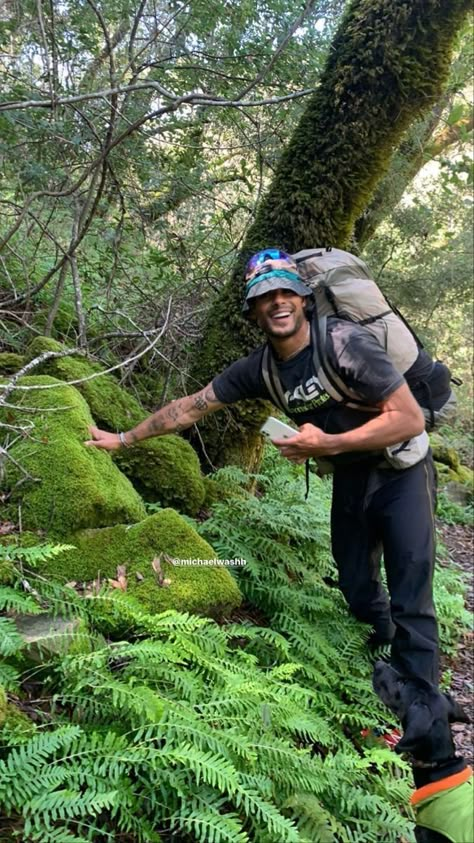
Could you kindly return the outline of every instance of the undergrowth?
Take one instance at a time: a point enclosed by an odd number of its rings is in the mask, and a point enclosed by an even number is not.
[[[38,696],[36,734],[28,737],[11,730],[0,731],[0,803],[11,824],[8,839],[29,843],[78,843],[82,841],[137,843],[225,843],[395,843],[402,837],[412,841],[412,826],[406,811],[412,781],[405,763],[384,747],[367,745],[359,734],[364,727],[382,725],[387,715],[370,688],[371,669],[365,646],[368,630],[349,616],[339,591],[328,584],[335,575],[330,556],[328,527],[329,483],[312,476],[310,498],[305,504],[302,472],[269,451],[261,475],[254,477],[258,492],[214,507],[209,519],[198,527],[222,558],[244,557],[248,564],[236,574],[247,601],[247,612],[220,626],[211,620],[170,611],[150,617],[124,593],[102,591],[85,599],[72,589],[36,578],[32,553],[2,547],[0,554],[11,566],[11,584],[0,587],[2,673],[0,681],[17,700],[28,694],[30,707]],[[34,664],[14,623],[14,615],[44,612],[81,618],[82,624],[67,655],[50,657],[46,663]],[[454,574],[443,585],[445,640],[452,644],[461,629],[457,605],[451,602],[458,581]],[[248,485],[248,476],[228,468],[215,479]],[[249,620],[258,614],[260,626]]]

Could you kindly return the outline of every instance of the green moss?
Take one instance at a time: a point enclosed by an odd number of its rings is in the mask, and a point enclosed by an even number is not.
[[[160,503],[164,506],[172,506],[180,511],[190,515],[195,515],[203,503],[205,491],[199,461],[197,455],[189,443],[177,436],[169,435],[145,441],[130,449],[125,449],[114,454],[114,460],[146,501]]]
[[[106,526],[120,522],[138,522],[145,514],[143,502],[128,480],[118,469],[107,452],[84,446],[89,427],[93,421],[86,403],[77,390],[47,376],[22,378],[21,385],[55,387],[24,392],[14,391],[12,403],[36,408],[37,412],[8,410],[9,424],[24,424],[34,422],[34,430],[13,445],[8,453],[37,481],[29,480],[16,485],[22,476],[14,464],[8,460],[2,484],[4,489],[11,490],[9,506],[22,506],[22,521],[25,529],[43,530],[54,536],[61,537],[78,528]]]
[[[458,481],[469,487],[473,492],[474,482],[474,471],[470,468],[461,464],[456,472]]]
[[[54,352],[60,352],[65,351],[66,346],[51,337],[38,336],[28,345],[27,352],[27,359],[32,360],[45,352],[51,351]]]
[[[80,357],[68,356],[63,358],[54,358],[43,363],[38,370],[39,373],[45,373],[64,381],[71,381],[82,380],[93,375],[101,375],[90,380],[75,385],[87,402],[96,423],[111,430],[125,430],[139,423],[145,417],[146,413],[138,401],[119,385],[113,376],[102,374],[105,366]],[[49,350],[60,351],[65,347],[51,338],[37,337],[29,347],[29,356],[36,356],[43,351]]]
[[[7,731],[9,735],[9,742],[14,738],[21,742],[26,740],[33,736],[36,731],[36,726],[28,716],[13,704],[8,703],[6,707],[5,718],[2,726],[0,719],[0,745]]]
[[[127,593],[136,598],[147,611],[153,613],[173,609],[217,617],[227,614],[240,604],[241,598],[239,590],[229,571],[220,566],[189,566],[173,565],[166,561],[161,563],[164,576],[172,581],[168,587],[161,587],[151,565],[153,559],[164,553],[172,559],[196,559],[213,560],[217,557],[214,551],[176,511],[165,509],[132,526],[121,525],[95,530],[85,530],[72,534],[67,541],[77,549],[65,551],[55,559],[38,563],[38,573],[62,580],[93,581],[100,572],[101,579],[116,578],[117,565],[126,565]]]
[[[7,375],[14,374],[20,370],[26,361],[25,356],[12,352],[2,352],[0,355],[0,375]]]
[[[430,435],[430,443],[434,459],[438,463],[442,463],[457,472],[460,466],[460,459],[455,449],[444,441],[440,434],[435,433]]]
[[[159,502],[165,506],[171,506],[193,516],[199,510],[204,497],[204,487],[198,457],[189,442],[176,436],[167,436],[148,440],[129,450],[115,453],[113,457],[120,469],[144,498],[151,502]],[[86,400],[96,424],[112,431],[128,430],[142,421],[148,415],[138,401],[117,383],[112,375],[102,375],[91,380],[78,383],[76,387]],[[75,381],[103,372],[103,366],[94,362],[70,356],[46,361],[39,370],[62,380]],[[44,341],[48,345],[56,342],[47,338],[37,338],[29,348],[36,354],[41,352]]]

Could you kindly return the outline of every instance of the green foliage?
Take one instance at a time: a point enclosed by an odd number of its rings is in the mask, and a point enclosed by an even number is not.
[[[462,506],[449,498],[445,493],[441,492],[438,496],[437,503],[437,517],[441,520],[450,525],[460,524],[472,526],[473,522],[473,507],[472,503],[468,506]]]
[[[314,843],[374,843],[413,839],[406,808],[411,781],[406,764],[387,749],[365,745],[360,736],[361,728],[384,723],[387,715],[370,688],[371,665],[365,651],[366,630],[349,616],[338,592],[326,585],[322,577],[334,572],[328,549],[329,482],[312,477],[309,503],[303,503],[303,472],[268,449],[262,474],[250,478],[237,469],[228,469],[217,475],[216,484],[241,484],[242,495],[215,505],[210,518],[199,527],[223,558],[246,557],[247,565],[234,573],[254,610],[271,625],[257,627],[244,616],[221,626],[204,617],[171,611],[151,615],[126,594],[102,592],[86,600],[29,572],[37,597],[53,614],[69,602],[71,611],[85,618],[91,631],[89,648],[53,657],[48,669],[48,687],[55,701],[51,719],[30,738],[7,731],[0,743],[0,799],[25,843],[96,841],[127,834],[135,843],[150,843],[173,835],[202,843]],[[464,621],[459,574],[444,567],[437,572],[437,599],[444,644],[452,646]],[[109,611],[121,618],[129,639],[105,642],[94,634]],[[23,611],[33,597],[0,589],[0,605]],[[16,657],[18,642],[12,642],[5,664]],[[250,481],[258,485],[258,499],[246,491]],[[55,558],[45,550],[51,565],[58,565],[66,550]],[[21,558],[21,549],[7,551]]]

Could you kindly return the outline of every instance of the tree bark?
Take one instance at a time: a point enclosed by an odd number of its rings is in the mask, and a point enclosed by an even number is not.
[[[291,252],[317,245],[348,246],[354,225],[367,207],[375,187],[389,167],[393,152],[412,121],[431,109],[440,97],[448,75],[454,39],[470,7],[466,0],[352,0],[333,42],[317,91],[312,97],[287,148],[283,153],[273,181],[248,234],[231,279],[210,310],[206,331],[191,374],[205,385],[227,365],[246,354],[262,340],[240,316],[243,287],[243,265],[251,253],[266,246],[276,246]],[[215,417],[200,427],[206,449],[213,463],[219,466],[231,461],[255,468],[262,408],[241,405],[232,410],[233,424],[224,424],[216,437]]]

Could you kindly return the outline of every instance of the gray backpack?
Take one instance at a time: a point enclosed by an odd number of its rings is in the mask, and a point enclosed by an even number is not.
[[[330,364],[326,350],[326,322],[329,315],[351,321],[367,329],[389,355],[395,367],[404,376],[416,361],[422,345],[408,324],[382,293],[370,274],[368,267],[361,259],[341,249],[327,247],[302,250],[293,255],[301,278],[314,291],[315,315],[311,322],[312,344],[315,370],[319,381],[333,399],[350,407],[372,411],[358,395],[345,384]],[[456,406],[456,398],[450,386],[451,374],[443,363],[437,361],[433,363],[432,373],[426,384],[426,400],[420,402],[425,416],[427,428],[432,429],[452,419]],[[262,366],[263,377],[274,403],[284,411],[286,404],[277,369],[268,345],[263,355]],[[408,376],[409,387],[418,386],[411,383]],[[451,379],[455,384],[461,381]]]
[[[368,268],[362,260],[348,252],[335,248],[319,248],[300,251],[291,256],[296,260],[298,271],[303,281],[313,289],[316,303],[317,315],[321,317],[332,315],[347,319],[367,328],[374,336],[390,357],[396,369],[403,374],[412,366],[418,355],[421,345],[409,327],[384,296],[371,276]]]

